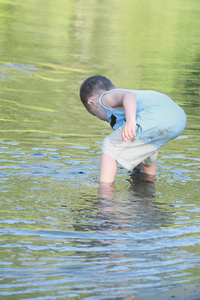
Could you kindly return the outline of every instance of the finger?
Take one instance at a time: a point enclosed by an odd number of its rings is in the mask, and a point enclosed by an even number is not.
[[[127,140],[125,130],[123,130],[122,133],[122,137],[125,142],[127,142]]]
[[[133,126],[131,129],[131,134],[133,137],[137,137],[136,136],[135,128]]]
[[[122,136],[123,139],[126,143],[127,141],[127,140],[125,136]]]
[[[133,138],[131,131],[128,131],[128,130],[124,132],[124,136],[126,140],[129,140]]]
[[[128,140],[129,138],[130,140],[134,138],[134,134],[131,128],[128,132],[127,136]]]
[[[132,130],[132,134],[134,138],[136,137],[136,133],[135,130]]]

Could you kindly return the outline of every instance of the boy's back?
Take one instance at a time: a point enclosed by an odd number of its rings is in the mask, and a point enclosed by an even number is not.
[[[170,140],[175,138],[182,133],[185,127],[186,123],[186,116],[184,112],[181,107],[176,104],[171,98],[166,95],[156,91],[148,90],[138,90],[118,89],[114,90],[124,90],[128,92],[132,92],[136,97],[137,101],[136,120],[138,127],[136,131],[136,138],[146,143],[150,143],[156,147],[160,148],[162,146]],[[114,131],[119,127],[124,125],[126,121],[125,118],[125,112],[113,109],[106,108],[108,116],[113,115],[116,117],[116,122],[114,126]],[[102,101],[104,95],[113,92],[110,90],[100,96],[100,101]]]

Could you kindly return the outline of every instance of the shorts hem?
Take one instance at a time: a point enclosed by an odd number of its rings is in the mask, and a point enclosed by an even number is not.
[[[102,149],[102,152],[115,160],[121,165],[126,168],[126,169],[130,171],[131,170],[135,167],[132,167],[132,165],[123,160],[123,159],[111,151],[107,149],[104,146]]]
[[[116,161],[128,170],[132,170],[141,163],[143,163],[149,166],[153,166],[157,157],[158,152],[158,148],[153,145],[149,143],[146,143],[139,138],[127,141],[127,142],[123,141],[121,134],[121,127],[115,131],[105,138],[102,145],[102,153],[103,153]]]

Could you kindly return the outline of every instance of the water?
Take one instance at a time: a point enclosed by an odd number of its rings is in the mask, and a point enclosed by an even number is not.
[[[0,203],[1,207],[0,230],[0,299],[181,299],[200,299],[200,239],[199,168],[200,164],[199,149],[199,100],[200,90],[199,79],[200,61],[199,50],[200,46],[199,33],[200,28],[198,0],[152,1],[123,1],[118,0],[96,1],[89,0],[27,1],[0,0],[0,107]],[[143,175],[129,173],[119,166],[115,185],[108,188],[98,186],[101,141],[111,130],[107,124],[89,115],[81,105],[78,96],[80,83],[87,77],[94,74],[101,74],[110,78],[117,87],[140,89],[154,89],[168,94],[184,109],[188,117],[186,131],[178,138],[159,150],[157,182],[153,183],[146,181]]]

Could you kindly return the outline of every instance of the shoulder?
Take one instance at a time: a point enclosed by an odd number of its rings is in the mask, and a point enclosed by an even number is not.
[[[122,106],[122,103],[125,96],[130,94],[135,95],[134,91],[132,90],[120,88],[118,88],[108,91],[102,95],[101,101],[106,107],[111,108],[115,107]]]

